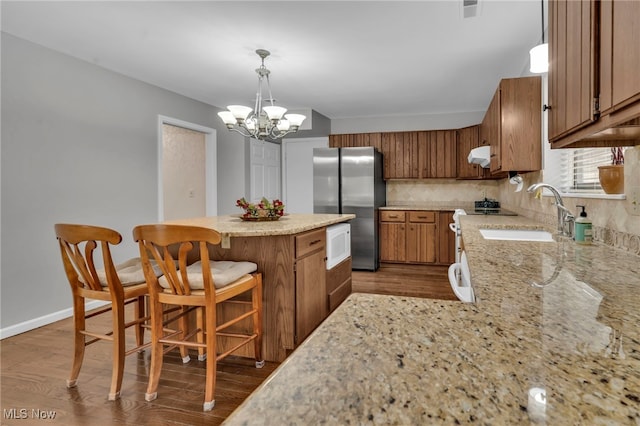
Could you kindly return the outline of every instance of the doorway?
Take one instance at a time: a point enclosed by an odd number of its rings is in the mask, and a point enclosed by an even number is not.
[[[159,221],[205,216],[215,216],[217,212],[216,138],[215,129],[209,128],[168,117],[159,116],[158,124],[159,128],[158,149],[158,215]]]
[[[283,171],[283,200],[285,204],[287,212],[294,213],[313,213],[313,148],[324,148],[328,147],[328,137],[320,137],[318,138],[310,138],[286,139],[282,141]]]

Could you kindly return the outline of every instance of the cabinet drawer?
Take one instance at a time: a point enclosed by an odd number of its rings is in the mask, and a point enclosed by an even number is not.
[[[352,282],[351,277],[338,286],[337,288],[328,294],[328,311],[331,312],[336,308],[351,294],[352,290]]]
[[[405,220],[405,212],[403,211],[391,211],[383,210],[381,211],[380,212],[380,220],[383,222],[404,222]]]
[[[435,212],[431,211],[410,211],[409,214],[409,222],[431,223],[435,222]]]
[[[319,249],[325,249],[326,233],[325,227],[320,229],[316,230],[297,235],[296,234],[295,241],[296,258],[302,257]]]
[[[327,279],[326,281],[327,291],[329,294],[341,285],[345,280],[351,279],[352,271],[352,258],[350,257],[346,259],[338,265],[331,269],[327,270]]]

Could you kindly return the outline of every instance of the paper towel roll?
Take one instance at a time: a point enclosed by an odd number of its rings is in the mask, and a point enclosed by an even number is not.
[[[522,177],[518,174],[516,174],[509,179],[509,183],[516,186],[515,192],[520,192],[523,188],[523,181]]]

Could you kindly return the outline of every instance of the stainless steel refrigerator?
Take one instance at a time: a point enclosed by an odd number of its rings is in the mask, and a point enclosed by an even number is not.
[[[332,213],[355,214],[356,218],[351,221],[351,233],[352,269],[376,271],[379,265],[379,245],[378,208],[386,205],[386,185],[383,179],[382,168],[382,154],[370,146],[360,148],[315,148],[313,152],[314,181],[313,185],[314,197],[314,213]]]

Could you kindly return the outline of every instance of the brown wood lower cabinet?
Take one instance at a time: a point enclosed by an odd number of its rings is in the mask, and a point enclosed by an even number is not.
[[[296,244],[295,278],[296,298],[296,332],[295,343],[299,344],[322,322],[327,315],[326,266],[326,232],[324,228],[295,236]]]
[[[326,286],[327,294],[328,312],[330,313],[342,303],[352,292],[352,259],[350,257],[326,272]]]
[[[415,211],[393,210],[381,210],[380,215],[380,261],[392,263],[433,264],[450,264],[454,255],[453,234],[449,229],[448,224],[453,213],[452,211]]]
[[[228,260],[246,260],[255,262],[263,276],[263,355],[266,361],[283,361],[293,349],[303,341],[328,315],[332,291],[336,293],[332,297],[338,303],[339,293],[345,289],[327,287],[326,254],[326,227],[291,235],[277,235],[253,237],[231,237],[230,249],[224,249],[219,246],[211,246],[210,251],[213,259]],[[233,346],[232,339],[219,338],[218,343],[221,350],[227,349]],[[234,326],[241,330],[250,329],[252,322],[248,318]],[[253,348],[247,347],[238,350],[235,354],[253,357]],[[219,309],[217,313],[221,322],[226,318],[225,309],[240,309],[232,307]],[[339,275],[344,282],[351,272],[350,268]]]
[[[436,229],[435,212],[429,211],[413,211],[408,213],[408,221],[406,231],[407,254],[406,261],[410,263],[436,263],[436,245],[437,241],[436,234]]]

